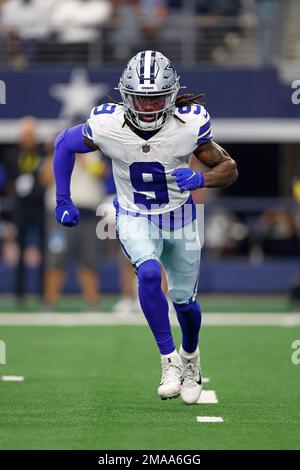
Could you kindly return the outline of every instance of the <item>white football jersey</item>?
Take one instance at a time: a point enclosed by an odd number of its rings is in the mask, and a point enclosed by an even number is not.
[[[173,117],[154,135],[150,139],[146,140],[136,134],[124,121],[124,114],[122,105],[107,103],[92,109],[91,114],[84,128],[83,134],[96,144],[105,155],[111,158],[118,202],[125,210],[147,214],[158,214],[173,210],[185,203],[190,195],[189,191],[180,192],[174,176],[170,175],[175,169],[189,167],[189,158],[198,145],[207,141],[212,138],[212,133],[210,116],[203,106],[199,105],[185,106],[181,108],[176,108],[176,114],[180,119]]]

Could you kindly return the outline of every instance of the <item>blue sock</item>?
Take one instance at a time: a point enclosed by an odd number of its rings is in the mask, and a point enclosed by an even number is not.
[[[201,308],[199,302],[195,301],[188,304],[178,304],[173,302],[174,307],[176,311],[178,320],[181,328],[182,334],[182,346],[185,352],[190,353],[194,352],[197,348],[199,339],[199,333],[201,325]]]
[[[147,260],[140,265],[137,270],[138,280],[138,290],[141,307],[154,336],[161,354],[165,355],[173,352],[176,348],[172,335],[168,312],[168,302],[161,288],[161,270],[159,262],[155,260]]]

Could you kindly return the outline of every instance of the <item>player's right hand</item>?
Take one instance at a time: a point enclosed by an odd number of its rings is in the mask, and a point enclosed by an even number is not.
[[[73,227],[78,225],[80,221],[80,214],[77,208],[69,197],[57,197],[57,205],[55,211],[55,216],[58,222],[67,227]]]

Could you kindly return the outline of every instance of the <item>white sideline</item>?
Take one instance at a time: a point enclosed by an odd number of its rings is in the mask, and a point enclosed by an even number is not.
[[[0,314],[0,326],[6,326],[80,326],[113,325],[145,325],[146,322],[142,314],[130,314],[126,317],[124,314],[96,312],[94,313],[57,313],[50,312],[46,313],[6,313]],[[209,313],[203,315],[203,324],[206,326],[269,326],[292,327],[300,326],[300,314],[296,313],[291,314],[287,313],[254,313],[250,314],[234,313]],[[172,325],[178,325],[175,315],[170,314],[170,320]]]
[[[197,403],[200,404],[215,404],[219,403],[215,390],[202,390],[201,395]]]

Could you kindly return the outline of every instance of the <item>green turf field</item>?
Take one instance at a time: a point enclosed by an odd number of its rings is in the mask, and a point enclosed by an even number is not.
[[[286,295],[276,294],[269,295],[261,294],[256,295],[246,294],[201,294],[199,299],[204,312],[275,312],[300,311],[299,305],[292,305]],[[37,297],[29,295],[21,306],[16,306],[14,299],[10,297],[1,296],[0,301],[0,313],[15,312],[21,311],[24,312],[39,312],[43,307]],[[63,295],[54,309],[58,312],[79,312],[86,311],[87,305],[80,295]],[[104,295],[99,303],[98,310],[108,312],[112,311],[113,307],[119,298],[117,295]]]
[[[296,366],[291,363],[291,341],[300,338],[300,328],[261,327],[204,327],[201,338],[203,376],[211,378],[204,388],[216,390],[219,404],[197,404],[189,407],[178,400],[160,401],[156,392],[160,374],[159,356],[150,333],[145,326],[27,327],[4,327],[0,331],[0,338],[7,343],[7,365],[0,365],[0,374],[25,375],[25,381],[20,383],[0,382],[1,409],[0,428],[0,449],[7,449],[231,449],[300,449],[300,409],[299,405],[300,365]],[[222,416],[224,423],[197,423],[196,416]],[[180,340],[179,331],[175,328],[177,344]]]

